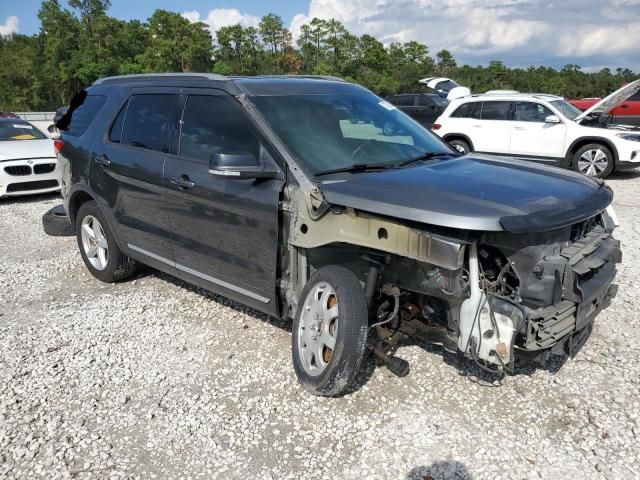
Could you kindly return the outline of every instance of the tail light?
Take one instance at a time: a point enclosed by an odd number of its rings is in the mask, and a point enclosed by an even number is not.
[[[431,129],[434,130],[438,130],[443,126],[440,124],[436,123],[432,125]]]
[[[61,151],[64,145],[64,141],[60,139],[56,139],[55,141],[54,139],[54,149],[56,154],[59,154]]]

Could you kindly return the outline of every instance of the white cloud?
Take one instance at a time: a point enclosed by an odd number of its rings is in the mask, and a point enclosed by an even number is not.
[[[251,14],[243,13],[236,9],[230,8],[218,8],[209,10],[206,18],[202,18],[199,12],[195,10],[182,13],[182,16],[192,22],[196,22],[201,21],[207,24],[213,34],[221,27],[239,24],[245,27],[256,26],[260,23],[260,18]]]
[[[14,16],[8,16],[4,24],[0,24],[0,35],[5,36],[20,32],[19,31],[19,21],[18,17]]]
[[[367,33],[385,42],[417,40],[428,45],[432,53],[444,48],[449,49],[460,62],[474,64],[485,63],[492,58],[504,60],[511,65],[579,63],[585,65],[620,65],[640,70],[640,58],[637,53],[637,40],[640,29],[640,0],[512,0],[336,0],[311,0],[307,12],[294,16],[290,28],[295,38],[299,35],[301,25],[315,17],[326,19],[334,18],[340,21],[352,32],[360,35]]]

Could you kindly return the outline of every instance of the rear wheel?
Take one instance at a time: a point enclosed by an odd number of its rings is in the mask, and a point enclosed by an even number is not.
[[[76,218],[76,235],[80,251],[85,264],[93,276],[104,282],[113,282],[123,280],[131,276],[135,272],[136,266],[134,261],[122,253],[118,246],[105,218],[95,201],[90,201],[81,205]]]
[[[292,343],[292,353],[294,369],[300,382],[305,389],[314,395],[329,396],[336,396],[348,390],[360,368],[365,352],[368,323],[368,312],[364,291],[358,279],[351,271],[339,266],[328,266],[318,270],[307,283],[302,293],[301,300],[293,326]]]
[[[614,169],[614,159],[610,149],[601,144],[588,144],[579,148],[575,153],[572,165],[575,170],[589,177],[604,178],[608,176]]]
[[[471,150],[469,143],[464,140],[460,139],[453,139],[449,141],[448,142],[450,146],[451,146],[460,153],[462,154],[466,154],[470,152]]]

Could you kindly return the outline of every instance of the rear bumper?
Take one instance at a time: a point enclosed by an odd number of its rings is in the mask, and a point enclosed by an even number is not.
[[[32,194],[36,194],[59,191],[61,180],[61,172],[56,158],[45,158],[41,159],[25,159],[0,162],[0,197],[18,196]]]

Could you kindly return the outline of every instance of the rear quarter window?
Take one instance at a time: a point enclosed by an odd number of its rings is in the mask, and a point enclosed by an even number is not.
[[[468,102],[459,106],[451,115],[452,118],[479,118],[480,104],[479,102]]]
[[[106,97],[101,95],[87,95],[84,101],[72,114],[70,124],[64,131],[64,134],[78,137],[84,134],[106,102]]]

